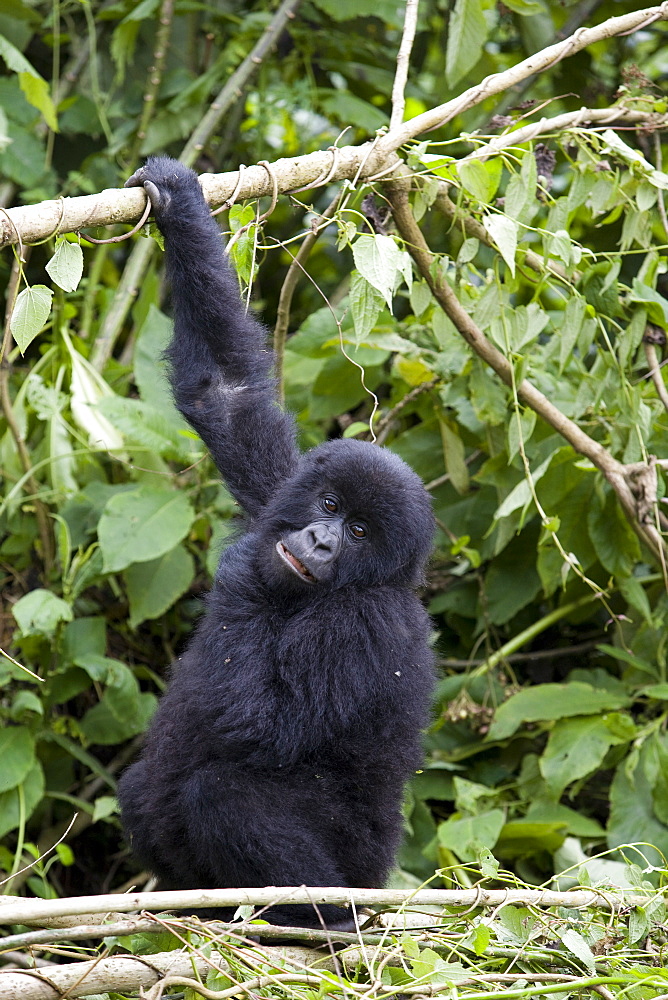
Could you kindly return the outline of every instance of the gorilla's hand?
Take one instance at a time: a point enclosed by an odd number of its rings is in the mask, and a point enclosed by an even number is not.
[[[156,221],[161,229],[170,222],[171,209],[173,205],[178,206],[180,216],[187,219],[195,204],[199,207],[205,203],[196,173],[188,167],[169,157],[156,156],[149,158],[146,164],[138,169],[125,183],[125,187],[143,186],[150,200]]]

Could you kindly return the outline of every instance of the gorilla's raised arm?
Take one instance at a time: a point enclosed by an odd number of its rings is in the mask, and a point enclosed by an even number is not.
[[[266,330],[250,315],[246,314],[240,299],[236,276],[225,256],[221,234],[210,214],[195,172],[167,157],[153,157],[127,181],[126,186],[144,186],[152,203],[156,223],[165,237],[167,272],[172,286],[175,328],[169,351],[172,386],[178,409],[201,436],[234,497],[251,516],[256,515],[274,493],[281,481],[292,474],[297,462],[293,418],[281,410],[276,402],[271,372],[273,356],[266,348]]]

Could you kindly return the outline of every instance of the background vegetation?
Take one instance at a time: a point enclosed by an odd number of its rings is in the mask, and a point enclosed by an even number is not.
[[[573,864],[580,882],[659,881],[668,849],[667,616],[662,467],[668,419],[659,363],[668,321],[665,191],[660,128],[666,127],[667,23],[650,19],[636,32],[599,41],[494,96],[466,104],[441,127],[403,145],[412,215],[402,215],[402,187],[384,181],[329,184],[279,199],[262,228],[255,226],[256,204],[234,206],[222,227],[242,232],[232,252],[251,302],[274,327],[286,274],[296,278],[283,363],[286,404],[297,413],[305,446],[332,436],[374,434],[416,468],[431,491],[440,528],[426,590],[442,669],[425,767],[411,786],[398,884],[416,885],[441,870],[435,884],[471,884],[490,853],[528,883],[539,884]],[[133,753],[165,682],[167,666],[189,633],[237,512],[197,439],[178,417],[166,390],[161,352],[170,333],[158,251],[152,239],[97,245],[68,234],[1,257],[8,308],[0,382],[1,545],[0,700],[0,861],[7,893],[75,895],[142,883],[120,839],[114,778]],[[247,60],[275,16],[264,3],[180,0],[7,0],[0,13],[0,194],[5,207],[119,187],[147,153],[168,151],[213,172],[363,141],[387,126],[406,5],[387,0],[285,2],[272,53]],[[405,119],[424,113],[552,42],[639,5],[611,2],[542,3],[537,0],[421,0],[407,88]],[[527,379],[596,446],[585,454],[528,400],[521,381]],[[507,365],[503,383],[460,336],[463,323],[449,292]],[[335,222],[321,229],[302,271],[288,270],[304,234],[338,194]],[[534,127],[474,158],[470,154],[514,123]],[[630,842],[649,843],[631,870],[613,849]],[[555,120],[582,107],[604,111],[597,120]],[[235,69],[241,70],[233,101],[224,86]],[[226,113],[202,131],[217,99]],[[577,868],[587,855],[607,851],[608,859]],[[419,233],[436,257],[419,257]],[[54,853],[23,870],[65,834]],[[643,932],[663,920],[663,912],[648,916]]]

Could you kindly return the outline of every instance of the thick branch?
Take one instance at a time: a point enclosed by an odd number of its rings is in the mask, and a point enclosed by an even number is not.
[[[192,976],[195,970],[205,979],[212,965],[196,952],[179,950],[150,955],[150,961],[130,955],[108,958],[98,958],[88,961],[40,969],[0,971],[0,994],[6,1000],[51,1000],[58,996],[76,998],[112,991],[122,993],[136,993],[143,987],[149,987],[168,976]],[[226,963],[216,954],[215,964],[225,968]]]
[[[646,905],[649,896],[636,891],[629,896],[621,889],[603,894],[594,890],[578,890],[563,892],[549,890],[509,889],[490,890],[479,888],[468,890],[423,889],[414,891],[387,889],[273,887],[206,890],[184,890],[102,895],[56,899],[28,899],[7,897],[0,899],[0,924],[37,924],[56,916],[88,915],[94,913],[124,913],[144,910],[159,912],[167,910],[248,905],[264,907],[277,903],[304,903],[368,906],[409,906],[436,905],[466,908],[508,905],[535,906],[563,906],[612,910],[637,905]]]
[[[326,151],[296,158],[279,160],[272,166],[279,183],[279,194],[314,182],[326,176],[329,181],[371,176],[387,165],[388,157],[405,142],[446,121],[470,107],[593,43],[620,33],[632,31],[660,19],[668,19],[668,2],[658,6],[612,18],[593,28],[579,29],[574,35],[543,50],[505,71],[492,75],[457,98],[410,120],[370,145],[347,147],[339,151],[333,174],[328,175],[332,154]],[[17,241],[17,229],[26,243],[42,240],[57,232],[72,232],[88,226],[105,225],[137,221],[145,204],[143,191],[136,189],[124,191],[110,189],[97,195],[43,202],[37,205],[15,207],[0,215],[0,247]],[[220,204],[229,198],[236,186],[237,171],[225,174],[203,176],[203,188],[210,203]],[[238,198],[256,198],[271,193],[271,183],[265,168],[254,166],[245,171]],[[222,91],[211,108],[212,115],[221,115]],[[192,162],[189,142],[181,155],[185,162]],[[191,141],[201,147],[199,135],[197,131]],[[232,76],[223,90],[231,93]],[[253,65],[252,55],[243,65]]]
[[[88,227],[133,222],[139,218],[145,206],[145,192],[139,188],[124,189],[108,189],[97,194],[42,202],[32,206],[17,206],[0,213],[0,247],[17,242],[16,230],[20,231],[24,244],[44,239],[53,233],[74,232]],[[286,193],[296,188],[311,184],[328,175],[333,162],[334,153],[324,150],[299,157],[280,159],[271,165],[278,182],[279,193]],[[338,149],[334,171],[328,178],[328,182],[354,177],[362,167],[362,175],[374,173],[379,161],[371,151],[371,143],[356,147],[351,146]],[[201,174],[201,182],[208,204],[219,205],[226,201],[235,191],[239,175],[237,170],[219,174]],[[243,171],[237,201],[259,197],[271,193],[271,184],[266,168],[254,164]]]
[[[422,275],[429,284],[436,299],[475,353],[492,368],[506,385],[513,386],[513,374],[511,363],[486,337],[463,308],[446,280],[432,268],[435,260],[413,216],[409,203],[406,179],[388,184],[388,194],[397,227]],[[606,448],[589,436],[544,396],[532,383],[525,379],[517,385],[517,393],[520,400],[529,406],[569,442],[576,451],[588,458],[603,474],[614,490],[633,528],[660,562],[663,558],[663,541],[653,524],[639,522],[636,500],[627,480],[627,469],[612,456]]]

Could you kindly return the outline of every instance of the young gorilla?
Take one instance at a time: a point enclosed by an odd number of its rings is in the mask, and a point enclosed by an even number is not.
[[[145,187],[165,240],[176,327],[169,351],[173,392],[179,409],[203,438],[230,490],[248,516],[246,533],[223,553],[204,615],[177,667],[147,735],[141,758],[124,773],[119,788],[123,823],[137,858],[159,877],[161,888],[316,886],[381,887],[387,878],[401,834],[403,784],[421,761],[420,731],[426,725],[433,672],[428,618],[413,591],[422,578],[434,528],[429,498],[417,476],[395,455],[372,444],[338,439],[300,455],[296,447],[293,419],[276,404],[264,329],[244,310],[216,223],[212,220],[195,173],[172,159],[156,156],[126,182]],[[268,910],[267,920],[286,925],[318,925],[312,906],[283,906]],[[344,909],[328,904],[319,910],[332,927],[347,917]]]

